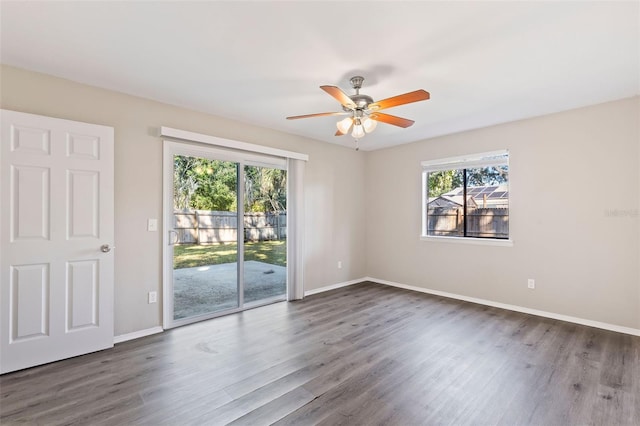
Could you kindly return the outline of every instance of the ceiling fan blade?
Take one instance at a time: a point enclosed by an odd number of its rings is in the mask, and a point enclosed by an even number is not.
[[[387,114],[375,112],[369,115],[369,118],[377,121],[405,128],[409,127],[414,124],[414,121],[407,119]]]
[[[396,96],[379,101],[373,103],[368,105],[368,109],[373,110],[379,110],[419,101],[427,100],[430,98],[430,94],[424,90],[420,89],[415,91]]]
[[[351,109],[355,109],[356,107],[355,103],[351,99],[351,98],[338,87],[334,86],[325,85],[319,87],[337,100],[345,107]]]
[[[351,113],[343,112],[325,112],[323,113],[318,113],[310,114],[295,116],[286,117],[286,119],[290,120],[307,118],[324,116],[328,116],[347,115]]]

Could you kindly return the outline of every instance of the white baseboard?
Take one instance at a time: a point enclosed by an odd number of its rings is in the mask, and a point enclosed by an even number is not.
[[[304,295],[307,296],[344,287],[351,285],[360,283],[367,280],[367,278],[362,278],[326,286],[315,289],[305,291]]]
[[[362,278],[343,282],[305,291],[305,296],[308,296],[344,287],[368,281],[376,283],[423,293],[445,297],[479,304],[548,318],[564,321],[631,335],[640,336],[640,329],[632,328],[585,319],[549,312],[477,298],[471,297],[420,287],[403,284],[371,277],[364,277]],[[114,344],[116,344],[150,335],[163,332],[163,328],[159,326],[120,335],[114,337]]]
[[[154,334],[164,332],[163,328],[159,326],[150,328],[129,333],[120,335],[114,337],[114,344],[116,344],[135,339],[147,336]]]
[[[607,330],[631,335],[640,336],[640,329],[638,329],[611,324],[585,319],[549,312],[513,305],[451,293],[398,283],[379,279],[371,277],[366,277],[363,280],[414,291],[455,299],[494,307],[539,316],[569,322],[578,324]]]

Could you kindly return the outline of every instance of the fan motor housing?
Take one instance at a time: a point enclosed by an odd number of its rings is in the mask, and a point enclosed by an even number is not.
[[[352,95],[348,97],[356,104],[356,109],[360,109],[362,110],[366,109],[368,105],[374,102],[372,97],[362,94],[355,94],[357,95]],[[343,106],[343,110],[347,112],[352,110]]]

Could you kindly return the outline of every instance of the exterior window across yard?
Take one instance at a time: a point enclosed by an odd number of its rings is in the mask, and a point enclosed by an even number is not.
[[[458,238],[509,239],[509,178],[508,151],[504,150],[467,156],[427,161],[423,161],[422,191],[423,195],[422,237],[451,237]]]

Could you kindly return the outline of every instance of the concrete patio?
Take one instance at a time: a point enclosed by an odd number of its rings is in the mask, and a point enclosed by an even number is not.
[[[191,316],[200,315],[237,307],[237,263],[226,263],[222,264],[178,269],[174,270],[174,319],[186,318]],[[244,298],[245,304],[286,294],[286,267],[255,261],[244,261],[244,277],[245,287]]]

